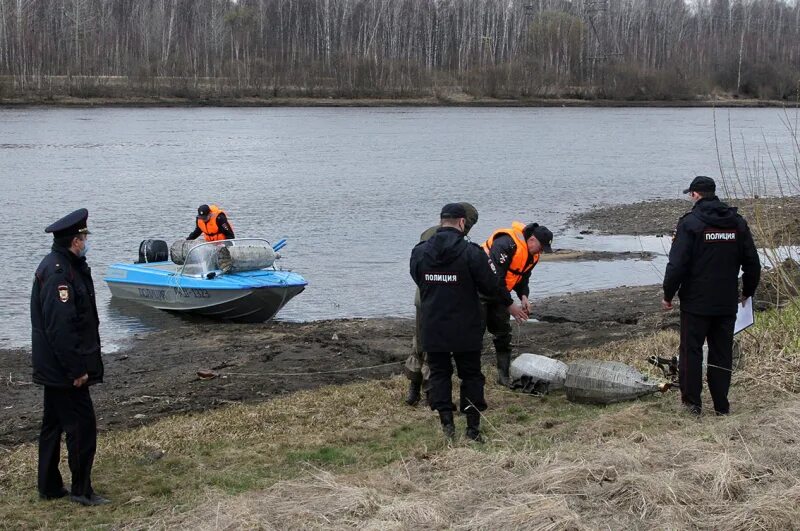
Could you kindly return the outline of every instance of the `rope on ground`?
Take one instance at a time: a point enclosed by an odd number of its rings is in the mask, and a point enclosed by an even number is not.
[[[393,362],[370,366],[364,367],[360,367],[314,372],[301,372],[279,373],[247,373],[229,372],[221,373],[220,376],[224,375],[231,376],[259,377],[298,376],[305,376],[324,375],[342,373],[364,371],[402,364],[402,362],[398,361]]]

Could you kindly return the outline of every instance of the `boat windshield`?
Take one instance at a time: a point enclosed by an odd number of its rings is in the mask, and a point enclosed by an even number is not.
[[[179,273],[186,276],[207,277],[211,272],[217,275],[225,273],[251,269],[259,269],[271,266],[276,256],[272,246],[267,240],[258,238],[243,238],[201,243],[190,249]]]

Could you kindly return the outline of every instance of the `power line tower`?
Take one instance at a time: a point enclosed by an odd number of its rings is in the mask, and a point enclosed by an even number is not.
[[[606,63],[622,55],[616,42],[612,37],[604,38],[598,30],[599,20],[606,16],[609,10],[609,0],[585,0],[583,6],[582,16],[585,26],[589,28],[589,37],[586,41],[586,60],[590,62],[590,79],[594,79],[595,69],[598,62],[602,63]]]

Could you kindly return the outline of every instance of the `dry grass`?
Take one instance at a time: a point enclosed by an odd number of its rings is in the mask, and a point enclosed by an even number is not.
[[[566,363],[576,359],[596,359],[618,361],[634,366],[644,373],[656,377],[660,376],[661,372],[645,361],[652,355],[668,358],[676,355],[679,351],[680,337],[675,331],[659,331],[641,338],[620,340],[608,343],[600,347],[585,349],[568,353],[563,359]]]
[[[0,528],[111,526],[116,527],[163,527],[174,522],[174,514],[195,514],[203,504],[207,492],[226,500],[243,493],[263,490],[278,482],[324,474],[379,470],[387,464],[429,459],[447,449],[433,414],[423,407],[412,409],[400,404],[407,380],[400,376],[386,381],[374,381],[299,393],[253,406],[236,405],[200,414],[175,416],[138,429],[101,434],[94,476],[96,489],[114,499],[114,505],[84,511],[65,501],[41,503],[35,497],[36,445],[23,445],[0,453]],[[575,426],[593,414],[592,408],[513,393],[493,386],[487,395],[494,407],[487,420],[499,430],[492,434],[499,444],[528,445],[545,448],[574,431]],[[541,421],[551,426],[536,435],[537,423]],[[418,504],[421,519],[427,519],[428,509]],[[463,419],[457,419],[463,430]]]
[[[800,433],[800,401],[794,400],[769,411],[747,413],[724,419],[706,418],[702,423],[679,417],[652,419],[648,408],[634,406],[622,416],[602,415],[596,421],[624,434],[633,421],[674,427],[658,435],[634,441],[625,436],[564,442],[546,452],[494,446],[487,450],[459,446],[422,459],[415,458],[361,473],[336,475],[315,470],[302,480],[282,481],[263,491],[228,498],[209,491],[207,502],[190,514],[163,521],[163,525],[197,529],[283,528],[298,529],[399,529],[422,528],[473,529],[525,529],[540,530],[617,528],[792,529],[799,520],[800,445],[788,435]]]
[[[732,399],[736,413],[723,419],[705,415],[700,421],[684,415],[674,394],[612,407],[574,406],[557,396],[539,400],[494,390],[491,403],[503,406],[511,417],[489,413],[491,442],[485,448],[463,445],[410,455],[382,467],[341,473],[310,469],[301,479],[279,481],[265,490],[232,496],[207,490],[205,502],[191,512],[157,520],[157,526],[205,529],[279,528],[310,529],[529,529],[536,530],[618,528],[795,529],[800,518],[800,399],[783,387],[783,374],[768,374],[764,368],[736,377]],[[641,360],[652,354],[666,355],[678,347],[675,333],[662,331],[646,339],[617,342],[602,349],[572,353],[573,357],[601,356],[642,365]],[[775,334],[771,314],[755,330],[774,341],[792,338]],[[512,419],[521,413],[535,417],[534,425],[520,431]],[[130,522],[132,528],[152,527],[154,520]],[[543,444],[540,435],[554,425],[557,431]],[[755,387],[758,378],[771,379],[773,387]]]
[[[742,362],[742,370],[734,374],[742,385],[751,390],[769,388],[778,393],[788,396],[800,392],[800,305],[796,299],[779,311],[765,312],[757,316],[757,326],[743,332],[741,340]]]
[[[111,506],[87,511],[65,502],[39,503],[35,498],[35,446],[24,445],[0,454],[0,527],[105,527],[129,529],[412,529],[577,529],[618,528],[790,529],[800,521],[800,399],[792,392],[790,371],[769,372],[780,360],[797,359],[797,316],[784,310],[763,316],[750,334],[761,339],[758,349],[746,343],[747,363],[734,379],[732,417],[692,419],[682,412],[676,393],[604,407],[568,403],[561,394],[539,398],[488,386],[489,409],[484,424],[489,442],[481,448],[460,440],[447,447],[431,411],[399,405],[406,381],[402,378],[306,391],[251,407],[238,405],[201,414],[172,417],[139,429],[102,435],[95,476],[97,487],[117,501]],[[570,353],[571,358],[595,357],[625,361],[648,371],[644,359],[651,354],[668,355],[678,349],[675,332],[660,332],[642,339],[616,342],[599,349]],[[161,459],[149,458],[157,450],[165,452]]]
[[[405,381],[399,378],[297,394],[256,406],[235,406],[198,415],[176,417],[132,431],[107,434],[102,438],[96,479],[119,503],[87,514],[61,501],[43,505],[32,498],[34,446],[21,446],[0,457],[0,484],[5,502],[0,508],[5,527],[93,524],[132,529],[173,527],[199,529],[301,528],[306,529],[354,528],[373,529],[443,528],[462,529],[564,529],[680,527],[755,529],[791,527],[799,515],[796,502],[800,475],[800,448],[795,438],[800,431],[800,404],[796,397],[779,402],[782,392],[762,392],[753,400],[749,380],[740,380],[732,398],[738,413],[729,418],[704,417],[700,422],[684,417],[673,394],[608,408],[568,404],[560,395],[540,399],[490,387],[489,400],[492,405],[485,422],[490,442],[484,449],[459,442],[452,449],[444,446],[431,412],[397,406]],[[677,347],[675,333],[661,332],[646,339],[617,342],[601,349],[573,353],[574,357],[600,356],[643,365],[640,361],[652,354],[666,355]],[[165,457],[153,463],[144,458],[156,448],[165,452]],[[768,333],[772,323],[764,318],[758,324]]]

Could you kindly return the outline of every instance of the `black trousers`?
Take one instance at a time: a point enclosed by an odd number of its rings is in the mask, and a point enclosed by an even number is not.
[[[501,353],[511,353],[512,329],[509,314],[507,308],[499,304],[491,302],[483,302],[482,305],[483,314],[487,330],[494,336],[493,341],[496,352]]]
[[[455,361],[458,376],[461,380],[460,391],[460,411],[467,412],[467,408],[472,404],[479,411],[484,411],[487,407],[484,396],[484,390],[485,378],[481,371],[480,351],[452,352],[452,357]],[[432,410],[440,411],[455,410],[455,406],[452,401],[452,380],[453,368],[450,352],[428,352],[427,356],[430,373],[428,388],[428,401]]]
[[[700,412],[702,404],[701,399],[703,370],[702,365],[703,357],[702,348],[704,341],[708,341],[708,357],[707,380],[715,411],[726,415],[729,411],[728,394],[731,380],[733,337],[736,316],[704,316],[681,311],[681,334],[679,376],[683,403]]]
[[[91,484],[91,471],[96,450],[96,418],[88,387],[66,389],[50,387],[44,387],[44,410],[39,442],[38,487],[39,493],[46,496],[59,493],[64,485],[59,469],[61,438],[62,433],[66,433],[66,442],[68,453],[68,462],[72,477],[71,494],[90,496],[93,491]]]

